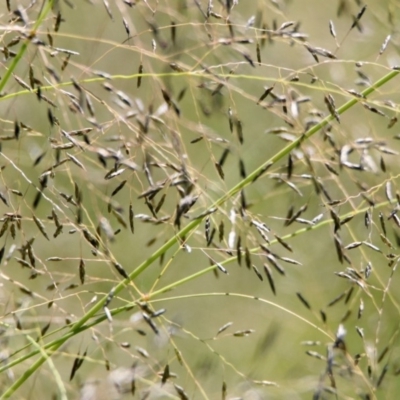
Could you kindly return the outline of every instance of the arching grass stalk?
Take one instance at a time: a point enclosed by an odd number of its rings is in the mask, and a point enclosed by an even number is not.
[[[331,115],[329,115],[310,129],[297,139],[283,148],[272,157],[261,165],[211,205],[209,209],[217,208],[223,204],[251,183],[271,166],[289,154],[290,152],[331,122],[335,118]],[[199,218],[192,221],[169,240],[133,271],[129,274],[129,278],[121,281],[114,289],[114,296],[121,292],[128,285],[130,281],[136,278],[169,249],[176,244],[191,232],[202,222],[203,218]],[[95,316],[102,308],[107,298],[106,294],[78,321],[74,324],[70,331],[58,340],[54,345],[46,350],[54,352],[60,347],[72,336],[78,333],[84,326],[86,322]],[[46,361],[46,357],[42,356],[21,375],[3,394],[1,398],[8,398]],[[393,70],[360,93],[366,97],[398,75],[400,71]],[[337,113],[341,115],[358,103],[358,99],[355,98],[348,101],[343,105],[337,109]],[[49,10],[52,2],[50,0],[40,16],[43,16],[45,9]],[[199,275],[193,274],[192,279],[196,278]],[[186,278],[180,284],[190,280]],[[153,293],[161,293],[159,291]]]
[[[310,129],[300,137],[285,147],[251,173],[210,206],[209,209],[217,208],[223,204],[229,199],[236,195],[239,191],[253,182],[265,170],[289,154],[294,149],[300,145],[304,141],[312,136],[334,119],[330,114],[316,125]],[[138,276],[169,249],[193,230],[202,222],[203,218],[197,218],[183,228],[173,237],[169,240],[133,271],[129,275],[129,279],[122,280],[115,288],[114,295],[117,295],[129,282]],[[75,324],[72,330],[78,329],[83,325],[101,309],[107,297],[107,295],[100,300]],[[361,94],[366,97],[399,74],[400,71],[395,70],[390,72],[365,90]],[[342,114],[359,102],[356,97],[348,101],[337,110],[338,115]]]
[[[4,75],[0,81],[0,93],[2,92],[9,79],[26,51],[28,46],[32,39],[36,34],[37,29],[39,28],[49,12],[50,12],[53,6],[54,0],[44,0],[45,2],[42,8],[39,16],[34,24],[31,32],[26,40],[22,44],[17,54],[13,59],[11,64]]]
[[[68,400],[66,388],[57,369],[55,367],[51,359],[51,354],[46,353],[39,343],[36,342],[31,336],[27,335],[27,338],[31,343],[34,347],[36,347],[49,364],[51,371],[54,376],[56,383],[58,387],[60,396],[60,400]]]
[[[214,264],[182,279],[171,284],[167,285],[162,288],[147,295],[147,298],[150,299],[154,297],[169,291],[188,282],[198,278],[214,270],[217,266]],[[286,240],[304,233],[324,226],[333,222],[332,218],[327,220],[322,221],[314,226],[310,226],[305,228],[302,228],[292,233],[282,236],[282,240]],[[351,216],[355,216],[360,214],[364,214],[370,207],[368,207],[361,209],[356,212],[351,212],[339,217],[342,218],[346,218]],[[223,266],[235,261],[238,257],[234,256],[222,261],[218,263]],[[379,208],[385,206],[391,203],[387,201],[374,205],[377,210]],[[258,246],[257,248],[251,249],[250,252],[253,253],[260,250]],[[271,245],[276,244],[278,240],[271,240]]]
[[[152,299],[175,288],[200,277],[210,272],[218,266],[214,264],[182,279],[163,287],[156,291],[146,294],[146,299]],[[69,332],[62,337],[54,340],[43,345],[41,349],[49,350],[58,345],[60,340],[67,340],[107,319],[105,314],[97,317],[97,318],[75,330],[71,328]],[[285,240],[298,236],[306,232],[320,228],[333,223],[333,219],[326,219],[314,225],[299,229],[281,237]],[[0,373],[19,364],[32,357],[38,354],[39,350],[35,350],[8,363],[0,368]],[[109,310],[113,316],[125,311],[127,311],[135,306],[135,303],[130,303],[129,304]],[[370,208],[370,206],[338,216],[342,219],[352,216],[354,217],[365,213]],[[237,260],[237,256],[232,256],[218,263],[224,266]],[[51,332],[44,336],[43,340],[67,328],[68,327],[62,327]],[[375,205],[373,209],[378,209],[390,205],[389,200]],[[30,345],[28,344],[17,351],[10,356],[11,357],[22,351],[27,349]],[[248,250],[252,253],[259,251],[259,247]],[[279,242],[275,239],[270,242],[271,246]]]

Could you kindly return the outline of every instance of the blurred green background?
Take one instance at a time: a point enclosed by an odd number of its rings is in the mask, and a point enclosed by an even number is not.
[[[66,332],[66,320],[75,321],[122,279],[109,260],[118,261],[129,274],[178,231],[173,219],[181,197],[173,184],[174,175],[184,168],[199,199],[181,222],[183,227],[240,181],[239,159],[249,174],[285,146],[287,136],[265,132],[281,126],[294,138],[304,133],[308,119],[329,115],[323,96],[333,95],[337,108],[353,97],[347,90],[361,91],[360,83],[375,82],[399,63],[399,1],[237,1],[228,14],[225,1],[143,0],[134,5],[117,1],[58,2],[36,34],[46,45],[30,43],[14,74],[29,84],[30,66],[37,86],[57,107],[51,106],[10,78],[0,103],[2,132],[1,192],[9,206],[0,203],[1,213],[20,214],[22,222],[14,240],[9,229],[1,238],[5,251],[1,267],[2,343],[2,356],[6,360],[50,322],[50,330],[65,327],[49,339]],[[246,190],[247,215],[240,217],[240,195],[235,195],[210,216],[211,229],[215,227],[214,245],[206,246],[204,221],[187,238],[187,246],[174,246],[109,303],[109,309],[145,299],[154,310],[166,309],[164,316],[154,319],[160,332],[156,335],[144,321],[138,306],[75,336],[51,358],[71,399],[132,398],[131,379],[136,381],[136,399],[180,398],[173,384],[183,387],[190,399],[222,399],[224,381],[228,399],[288,399],[318,398],[397,398],[399,359],[399,284],[395,268],[388,268],[388,252],[397,257],[398,226],[387,218],[395,206],[369,207],[372,223],[365,227],[366,196],[377,205],[386,201],[385,184],[390,181],[395,196],[399,172],[398,155],[376,151],[380,145],[397,152],[397,124],[388,129],[389,120],[398,114],[399,82],[397,77],[368,98],[368,104],[386,114],[386,118],[357,104],[331,125],[331,131],[319,132],[292,152],[294,170],[291,179],[302,195],[276,177],[287,179],[287,155]],[[333,208],[340,217],[353,213],[355,217],[339,231],[343,245],[363,240],[380,247],[380,253],[364,245],[346,252],[352,264],[339,263],[334,243],[332,221],[310,228],[298,222],[284,226],[289,207],[309,206],[301,217],[310,221],[322,212],[322,221],[331,219],[330,207],[322,192],[317,195],[311,173],[339,204]],[[10,13],[2,4],[2,77],[13,61],[5,49],[16,35],[27,35],[42,5],[12,0]],[[250,260],[263,277],[263,282],[243,261],[224,264],[229,274],[209,272],[152,298],[152,293],[206,268],[227,258],[228,236],[233,230],[241,239],[242,248],[254,249]],[[270,251],[300,261],[301,266],[283,263],[286,274],[281,276],[270,263],[277,294],[273,295],[262,267],[268,260],[258,245],[265,242],[250,221],[264,222],[270,229],[269,240],[297,233],[287,240],[293,252],[274,242]],[[47,363],[15,393],[13,398],[61,398],[53,367]],[[145,174],[146,162],[153,180],[165,185],[153,200],[154,208],[165,193],[165,201],[157,215],[171,218],[158,224],[144,222],[139,215],[152,215],[140,194],[152,186]],[[73,136],[82,146],[60,152],[61,160],[71,153],[84,167],[70,160],[52,169],[58,158],[53,146],[69,142],[61,130],[70,132],[88,127],[94,128],[85,137]],[[103,217],[119,232],[111,242],[103,232],[97,256],[81,232],[85,225],[94,236]],[[327,348],[333,344],[340,324],[346,329],[346,352],[335,350],[333,373],[338,397],[326,372]],[[115,166],[111,156],[104,167],[98,155],[105,152],[137,164],[137,171],[128,168],[113,180],[104,177]],[[32,280],[31,268],[22,268],[16,257],[22,258],[21,247],[32,238],[38,276]],[[361,286],[334,275],[349,267],[361,273],[370,261],[373,273]],[[339,165],[340,148],[352,146],[351,162],[363,159],[370,169],[356,172]],[[264,88],[274,85],[273,94],[289,98],[287,116],[280,104],[273,104],[271,95],[257,105]],[[2,391],[30,365],[30,359],[2,374]],[[82,224],[76,224],[77,207],[60,194],[75,197],[76,186],[82,194]],[[304,44],[332,51],[336,59],[320,57],[317,64]],[[229,128],[229,111],[243,125],[243,145]],[[42,174],[52,170],[37,209],[33,205]],[[380,240],[379,212],[384,213],[391,249]],[[75,357],[87,351],[85,362],[70,382],[69,378]],[[57,238],[52,237],[56,228],[50,214],[54,208],[65,228]],[[223,167],[224,179],[219,176],[215,165],[227,147],[231,151]],[[50,240],[46,240],[33,221],[32,215],[42,220]],[[295,116],[289,101],[308,96]],[[161,376],[166,364],[175,375],[162,386]],[[377,145],[372,149],[356,144],[355,140],[368,137]],[[135,212],[135,233],[129,232],[129,204]],[[85,259],[85,283],[79,281],[79,260]],[[364,4],[368,6],[357,27],[349,30]],[[14,134],[16,125],[21,127],[19,140],[5,140]],[[223,221],[225,237],[220,243],[217,228]],[[110,199],[111,192],[125,179],[124,188]],[[53,32],[58,11],[61,16],[60,30]],[[389,34],[391,41],[380,56],[380,48]],[[48,109],[60,124],[50,126]],[[84,96],[89,97],[95,110],[92,116]],[[328,303],[345,292],[345,296],[332,307]],[[63,66],[68,55],[63,48],[77,53]],[[230,321],[233,325],[217,336],[218,330]],[[23,10],[29,21],[14,20]],[[337,37],[330,35],[329,20],[333,22]],[[361,318],[357,318],[361,299],[365,308]],[[326,168],[326,162],[339,172],[337,177]],[[173,99],[168,108],[162,89]],[[204,19],[210,3],[215,14]],[[299,299],[298,292],[309,302],[310,310]],[[386,365],[386,378],[376,387]],[[307,351],[320,353],[322,359],[308,355]],[[353,364],[356,355],[362,355],[358,367]],[[19,52],[21,42],[8,50]],[[250,329],[248,336],[232,335]],[[81,92],[71,83],[71,78],[78,82]],[[260,49],[261,62],[257,63],[257,45]],[[108,208],[118,211],[123,223]],[[336,149],[329,144],[328,135],[334,140]],[[144,71],[138,88],[139,70]],[[362,327],[364,339],[356,332]]]

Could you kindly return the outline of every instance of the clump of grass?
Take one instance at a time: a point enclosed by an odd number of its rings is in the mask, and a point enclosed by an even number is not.
[[[1,193],[2,332],[1,398],[35,398],[48,391],[55,398],[100,399],[136,395],[140,398],[315,398],[379,398],[380,392],[397,393],[399,366],[397,341],[399,304],[396,288],[399,238],[398,151],[397,118],[398,114],[396,12],[387,3],[369,6],[342,1],[337,8],[314,1],[312,14],[293,1],[122,1],[79,3],[45,1],[41,4],[9,1],[2,22],[2,76]]]

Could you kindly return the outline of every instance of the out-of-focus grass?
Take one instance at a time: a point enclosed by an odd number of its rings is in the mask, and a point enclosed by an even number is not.
[[[130,8],[122,2],[111,3],[112,21],[102,4],[78,3],[73,10],[60,1],[62,19],[60,31],[53,34],[54,19],[49,17],[36,36],[48,43],[48,29],[55,46],[76,51],[65,70],[60,71],[65,54],[51,55],[51,49],[31,44],[16,70],[17,76],[29,83],[29,65],[42,86],[50,87],[42,93],[57,103],[57,109],[39,101],[34,93],[18,94],[21,88],[12,78],[5,88],[8,96],[1,101],[3,135],[13,135],[15,121],[33,127],[32,131],[22,129],[19,141],[2,141],[2,151],[15,165],[2,158],[2,193],[9,199],[10,207],[1,204],[1,212],[22,214],[22,227],[14,241],[8,231],[3,237],[6,255],[13,243],[18,247],[10,260],[2,259],[2,312],[5,325],[2,341],[4,360],[28,342],[25,335],[35,338],[50,321],[49,332],[84,315],[94,302],[113,288],[121,278],[107,260],[116,259],[129,273],[175,233],[174,218],[156,226],[136,218],[134,235],[107,211],[110,194],[124,178],[128,184],[111,200],[128,225],[128,207],[131,202],[136,215],[151,213],[139,194],[150,186],[142,167],[146,160],[175,165],[150,168],[155,183],[184,164],[200,198],[188,215],[197,216],[240,180],[238,164],[241,158],[248,174],[287,144],[276,135],[263,132],[282,125],[298,136],[304,131],[305,119],[316,109],[328,116],[323,95],[332,94],[338,107],[352,97],[347,89],[363,90],[355,85],[357,61],[366,63],[360,68],[373,83],[398,63],[398,40],[395,29],[399,9],[394,1],[370,3],[360,22],[363,30],[349,29],[361,6],[349,1],[339,2],[347,6],[339,18],[336,2],[297,2],[241,1],[231,10],[230,21],[236,38],[251,38],[254,43],[223,45],[217,41],[231,39],[222,2],[214,1],[214,11],[225,18],[205,20],[193,1],[147,1]],[[230,275],[209,273],[148,301],[155,310],[166,307],[167,313],[154,320],[160,331],[156,336],[144,321],[138,306],[73,338],[51,356],[71,398],[119,398],[127,387],[132,391],[132,378],[142,399],[148,389],[151,398],[177,398],[173,383],[183,387],[190,398],[220,398],[223,381],[227,384],[227,398],[310,398],[319,386],[334,390],[328,377],[320,384],[328,363],[305,353],[312,350],[325,357],[340,324],[345,324],[347,353],[335,349],[333,375],[340,398],[362,396],[396,398],[398,358],[398,313],[397,275],[387,265],[386,253],[397,255],[396,224],[386,218],[393,209],[388,206],[372,211],[371,227],[365,228],[365,213],[358,214],[339,231],[344,245],[363,240],[380,247],[382,254],[364,245],[346,252],[352,264],[339,264],[333,240],[333,223],[287,239],[294,253],[275,243],[270,250],[301,262],[303,266],[284,264],[285,277],[271,267],[277,294],[273,296],[262,266],[268,261],[261,250],[251,255],[251,263],[262,273],[263,282],[243,262],[224,265]],[[308,209],[301,217],[310,221],[322,212],[324,220],[331,218],[327,200],[304,174],[316,174],[333,199],[341,202],[333,207],[339,216],[367,207],[361,191],[377,203],[385,201],[385,181],[391,182],[395,194],[398,173],[397,156],[383,154],[387,173],[379,169],[381,153],[364,150],[364,157],[371,155],[379,171],[355,171],[339,166],[339,157],[321,132],[292,153],[295,161],[292,179],[303,195],[272,179],[272,174],[286,173],[286,158],[245,190],[249,214],[240,218],[240,198],[236,195],[211,216],[212,229],[224,221],[225,237],[220,243],[216,232],[213,246],[206,247],[203,223],[187,240],[189,248],[169,249],[161,266],[156,262],[110,303],[110,309],[136,300],[188,276],[228,257],[215,248],[228,249],[231,210],[237,211],[235,233],[241,236],[242,248],[254,248],[264,241],[249,222],[252,218],[266,223],[281,238],[305,226],[297,222],[285,228],[284,223],[290,205],[296,210],[308,203]],[[69,142],[59,133],[91,126],[87,105],[83,114],[70,111],[71,99],[61,89],[80,97],[73,85],[60,86],[45,67],[52,67],[65,83],[72,77],[82,84],[95,105],[95,120],[103,126],[88,133],[90,147],[79,149],[67,150],[83,163],[85,171],[70,161],[56,168],[43,193],[63,210],[57,212],[65,225],[62,234],[53,240],[54,222],[48,219],[52,206],[44,197],[35,211],[31,205],[37,191],[25,181],[19,169],[37,186],[41,174],[55,163],[56,155],[49,141]],[[340,124],[333,121],[331,133],[339,150],[359,138],[369,137],[396,150],[396,125],[388,130],[389,120],[358,105],[342,115]],[[276,36],[261,49],[261,65],[251,66],[242,54],[248,54],[256,64],[256,41],[261,42],[263,22],[275,32],[286,21],[295,21],[311,46],[325,48],[337,55],[337,60],[321,58],[318,65],[299,40]],[[83,224],[94,233],[102,216],[106,216],[114,229],[122,229],[111,244],[103,236],[100,254],[95,257],[75,222],[76,208],[58,194],[62,192],[74,196],[75,183],[82,193]],[[273,85],[275,95],[310,96],[310,103],[301,104],[293,129],[283,122],[283,108],[268,109],[256,103],[265,87]],[[14,394],[15,398],[38,398],[44,391],[52,395],[59,391],[49,365],[45,365]],[[141,168],[139,172],[126,171],[115,179],[103,179],[114,163],[110,159],[104,169],[95,154],[97,148],[118,150]],[[393,117],[398,112],[397,78],[373,95],[368,104]],[[363,289],[353,282],[353,297],[329,307],[329,302],[352,287],[347,280],[334,275],[350,267],[361,273],[370,260],[373,270]],[[19,250],[32,236],[39,277],[29,280],[30,270],[18,265]],[[167,195],[158,216],[173,215],[180,196],[168,181],[154,202]],[[30,27],[10,20],[12,14],[4,10],[2,47],[22,30],[26,35]],[[187,89],[180,104],[180,119],[171,108],[163,113],[162,87],[175,99],[183,88]],[[2,392],[26,370],[29,360],[3,373]],[[244,144],[229,131],[228,108],[243,124]],[[232,151],[223,167],[225,179],[219,178],[215,165],[226,147]],[[384,213],[391,250],[380,238],[379,211]],[[85,360],[70,383],[69,378],[74,359],[86,351]],[[41,219],[51,240],[45,240],[32,220],[32,214]],[[151,120],[148,133],[140,132],[150,112],[166,122]],[[114,79],[91,82],[95,71],[105,71]],[[161,377],[167,363],[175,374],[162,386]],[[85,259],[85,283],[79,283],[79,259]],[[172,61],[191,73],[177,75],[169,65]],[[132,105],[121,104],[118,89],[131,97]],[[380,47],[388,34],[393,34],[387,49],[378,57]],[[60,127],[48,124],[48,108],[60,122]],[[329,31],[329,19],[335,24],[339,49]],[[379,389],[375,388],[386,363],[389,369]],[[348,158],[357,163],[363,150],[356,149]],[[136,75],[142,62],[144,75],[138,89]],[[171,20],[176,24],[176,43],[171,42]],[[300,302],[298,292],[310,303],[311,311]],[[128,39],[121,18],[128,23],[132,37]],[[216,337],[219,328],[228,322],[233,325]],[[333,165],[340,175],[329,173],[324,164]],[[364,315],[357,317],[361,298],[364,303]],[[112,94],[101,86],[107,82],[115,88]],[[32,162],[44,151],[43,160],[35,167]],[[375,362],[388,345],[388,353],[379,363]],[[217,94],[211,94],[220,81],[225,84]],[[256,383],[264,380],[277,383],[276,387]],[[362,356],[358,367],[353,365],[356,353]],[[357,334],[356,327],[364,328],[364,340]],[[38,8],[26,11],[32,21]],[[254,14],[256,26],[245,26]],[[24,195],[18,198],[10,189],[19,189]],[[321,320],[320,309],[327,314],[327,322]],[[62,261],[48,261],[48,257],[61,257]],[[20,1],[12,10],[28,5]],[[305,155],[310,157],[312,170],[305,161]],[[316,346],[305,346],[305,342],[317,341]],[[238,332],[253,330],[243,338]],[[205,12],[207,1],[198,2]],[[190,143],[204,134],[202,142]],[[180,363],[174,348],[183,356]],[[4,71],[11,61],[4,59]],[[64,290],[73,282],[77,287]]]

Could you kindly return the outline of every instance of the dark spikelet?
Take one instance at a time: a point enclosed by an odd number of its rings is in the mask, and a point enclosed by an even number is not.
[[[242,122],[239,120],[237,120],[235,121],[237,136],[240,144],[243,144],[244,141],[243,130]]]
[[[224,223],[225,222],[221,221],[218,228],[219,238],[219,240],[220,242],[224,240]]]
[[[115,188],[111,194],[111,197],[115,196],[125,185],[127,181],[125,180],[123,181]]]
[[[143,65],[144,64],[140,63],[138,70],[137,84],[137,88],[140,88],[142,80],[143,66]]]
[[[209,236],[209,238],[207,242],[207,247],[209,247],[212,243],[216,232],[216,228],[214,227],[213,227]]]
[[[328,109],[331,115],[335,118],[338,123],[340,123],[340,120],[339,115],[336,110],[335,103],[334,99],[332,95],[328,94],[329,95],[326,95],[324,99]]]
[[[0,250],[0,266],[3,259],[5,251],[5,245],[3,245],[3,246]]]
[[[326,313],[322,310],[320,310],[320,312],[321,318],[323,323],[326,323],[327,322],[327,318]]]
[[[241,264],[242,256],[241,238],[240,234],[237,239],[236,245],[237,261],[240,267]]]
[[[272,264],[273,267],[282,275],[286,275],[285,270],[278,262],[275,257],[271,254],[267,254],[268,261]]]
[[[345,298],[346,294],[346,292],[342,293],[331,301],[331,302],[328,303],[328,307],[330,307],[336,304],[344,298]]]
[[[256,46],[256,50],[257,60],[258,64],[261,65],[261,54],[259,42],[257,42]]]
[[[262,167],[254,177],[252,181],[253,182],[254,182],[260,178],[271,166],[272,168],[273,162],[270,162],[268,163]]]
[[[239,161],[239,169],[240,175],[242,179],[245,179],[247,175],[246,172],[243,160],[241,158]]]
[[[132,204],[130,204],[129,207],[129,222],[130,228],[132,235],[134,232],[134,214]]]
[[[87,349],[82,355],[82,356],[78,353],[76,358],[74,360],[73,365],[71,371],[69,380],[71,381],[74,377],[76,373],[82,365],[84,361],[87,354]]]
[[[386,364],[383,368],[380,375],[379,375],[376,386],[378,389],[381,386],[384,379],[389,369],[389,364]]]
[[[334,241],[337,254],[338,258],[341,264],[342,262],[343,264],[344,257],[343,250],[343,246],[341,241],[338,235],[336,234],[334,234]]]
[[[96,238],[96,237],[91,234],[85,227],[82,231],[83,234],[85,238],[94,248],[98,248],[99,246],[99,242]]]
[[[382,212],[380,212],[379,215],[379,219],[381,227],[382,230],[385,237],[387,236],[386,228],[384,220],[384,217]]]
[[[274,234],[275,237],[279,244],[280,244],[285,248],[291,252],[293,252],[293,250],[291,246],[285,241],[280,237],[278,235]]]
[[[225,175],[221,165],[219,163],[215,163],[215,166],[217,170],[218,174],[223,181],[225,177]]]
[[[250,55],[246,53],[242,53],[243,56],[248,63],[254,68],[256,67],[254,62]]]
[[[330,213],[334,223],[334,230],[335,234],[338,230],[340,230],[341,225],[343,224],[340,219],[336,212],[332,209],[331,208]]]
[[[232,109],[229,106],[228,113],[228,119],[230,132],[233,133],[233,129],[234,125]]]
[[[176,43],[176,25],[174,21],[171,21],[171,40],[173,45],[177,44]]]
[[[178,395],[180,400],[189,400],[189,396],[188,395],[182,387],[177,385],[178,384],[174,384],[174,387]]]
[[[40,332],[40,337],[43,337],[47,332],[51,325],[51,322],[48,323],[40,329],[42,330]]]
[[[246,245],[245,250],[245,260],[246,266],[249,270],[250,269],[252,264],[251,263],[251,255],[250,251]]]
[[[274,90],[274,85],[270,87],[266,87],[264,92],[259,99],[258,98],[257,104],[261,103],[270,93],[272,93],[273,88]]]
[[[44,224],[37,218],[33,215],[33,219],[35,223],[39,230],[42,234],[47,240],[50,240],[45,230]]]
[[[163,372],[161,379],[161,385],[164,385],[166,383],[170,376],[170,371],[169,366],[167,363],[166,365]]]
[[[268,265],[266,264],[264,264],[264,270],[268,280],[271,290],[272,291],[275,296],[276,294],[275,285],[273,279],[271,271]]]
[[[147,313],[143,312],[142,315],[145,322],[146,322],[156,335],[160,334],[159,333],[159,331],[157,327],[151,318]]]
[[[113,264],[118,273],[125,279],[129,279],[129,276],[123,267],[119,263],[115,262]]]
[[[252,265],[252,268],[255,273],[260,280],[263,281],[263,277],[261,273],[259,272],[258,268],[254,265]]]
[[[16,122],[15,120],[14,125],[14,136],[17,141],[19,139],[20,131],[20,125],[17,120]]]
[[[357,26],[359,22],[366,10],[367,6],[365,6],[367,5],[363,6],[355,18],[353,24],[351,25],[351,29],[352,29]]]
[[[225,148],[218,162],[218,164],[222,167],[224,164],[230,152],[230,149],[229,148]]]
[[[223,381],[222,386],[222,400],[226,400],[227,396],[227,385],[225,381]]]
[[[79,265],[79,276],[82,286],[85,282],[85,274],[86,276],[85,267],[85,263],[83,259],[81,259]]]
[[[350,290],[348,290],[344,303],[347,304],[348,304],[348,303],[350,300],[354,290],[354,287],[351,287]]]
[[[291,155],[291,153],[289,153],[288,157],[287,174],[287,179],[290,180],[293,172],[293,159]]]
[[[164,203],[166,196],[165,192],[161,197],[159,201],[155,207],[153,207],[149,201],[148,202],[147,198],[145,199],[146,205],[148,205],[151,210],[153,210],[152,212],[155,217],[156,218],[157,218],[155,214],[157,214],[160,210]]]

